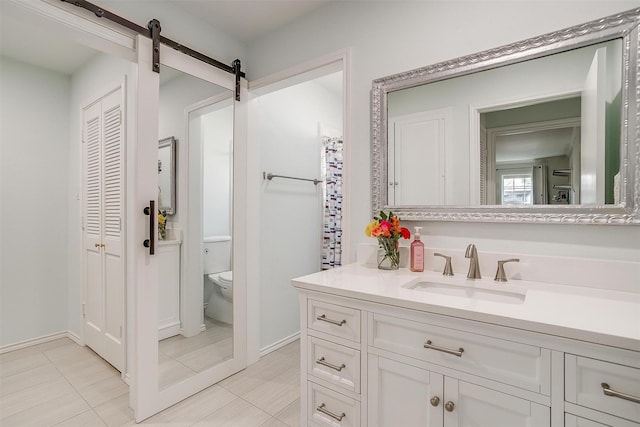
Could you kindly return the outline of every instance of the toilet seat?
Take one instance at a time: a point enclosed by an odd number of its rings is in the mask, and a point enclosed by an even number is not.
[[[226,271],[219,274],[218,277],[221,282],[231,284],[232,282],[232,271]]]

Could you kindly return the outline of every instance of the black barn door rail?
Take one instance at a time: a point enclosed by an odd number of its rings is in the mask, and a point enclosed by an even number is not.
[[[160,22],[156,19],[152,19],[148,24],[147,28],[141,26],[85,0],[60,0],[63,2],[69,3],[87,10],[93,13],[100,18],[104,18],[129,29],[141,35],[151,38],[153,42],[153,71],[160,72],[160,49],[159,44],[161,43],[192,57],[224,71],[235,75],[235,99],[240,101],[240,79],[247,76],[241,69],[241,61],[237,59],[233,61],[231,66],[216,60],[165,37],[160,35],[161,29]]]

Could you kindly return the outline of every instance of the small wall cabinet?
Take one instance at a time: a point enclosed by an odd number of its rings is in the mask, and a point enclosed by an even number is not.
[[[497,325],[306,290],[298,289],[301,303],[301,345],[302,375],[301,418],[303,426],[438,427],[564,427],[640,426],[640,404],[632,399],[640,395],[640,358],[637,352]],[[604,382],[628,398],[606,394],[603,389]]]

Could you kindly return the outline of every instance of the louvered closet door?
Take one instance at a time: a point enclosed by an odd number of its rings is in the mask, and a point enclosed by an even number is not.
[[[125,307],[124,242],[122,228],[123,204],[123,142],[122,91],[118,89],[84,110],[83,147],[84,175],[84,337],[86,344],[119,370],[124,369],[124,313]]]

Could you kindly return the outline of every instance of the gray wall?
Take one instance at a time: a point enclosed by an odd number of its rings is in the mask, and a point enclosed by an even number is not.
[[[38,68],[3,56],[0,60],[0,138],[1,147],[0,166],[1,199],[0,216],[0,345],[19,342],[35,337],[62,332],[67,329],[67,264],[68,258],[67,245],[68,187],[69,161],[68,157],[70,80],[68,76]]]

